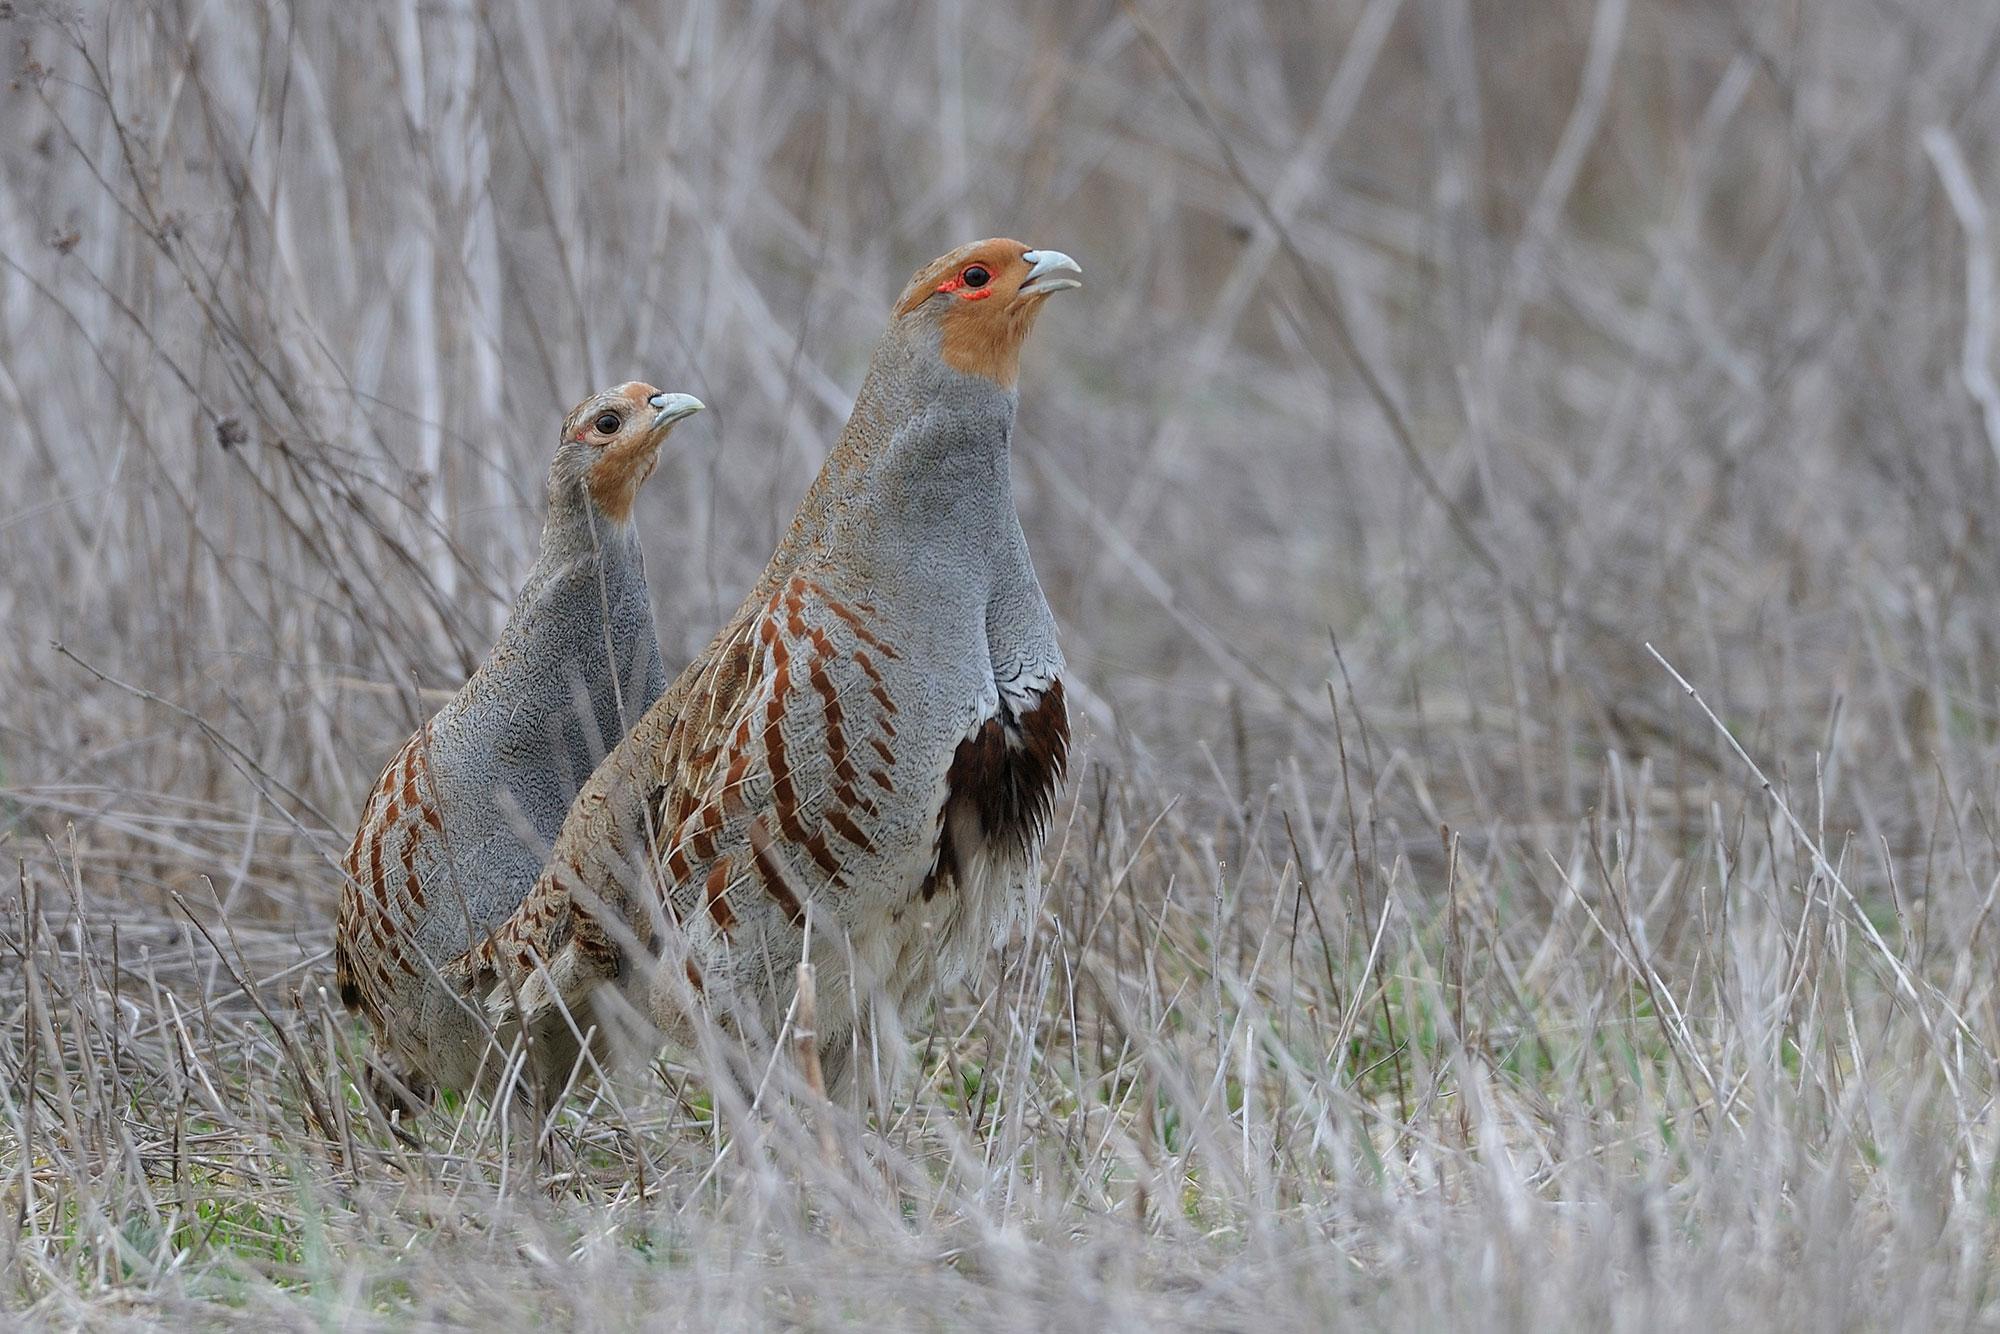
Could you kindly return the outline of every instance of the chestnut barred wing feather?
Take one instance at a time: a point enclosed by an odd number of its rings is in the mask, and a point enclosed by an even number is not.
[[[424,879],[435,853],[434,839],[443,827],[428,773],[427,756],[432,730],[428,723],[409,738],[382,773],[364,806],[362,818],[342,864],[347,879],[340,897],[335,949],[336,988],[343,1003],[380,1027],[391,1005],[398,976],[417,977],[416,945],[407,924],[428,907]]]
[[[504,1029],[517,1023],[531,1033],[558,1023],[557,1000],[574,1013],[586,1005],[591,988],[617,978],[625,965],[624,941],[661,906],[671,907],[671,881],[680,864],[674,854],[675,833],[701,808],[700,795],[722,780],[723,749],[713,739],[727,733],[756,692],[768,665],[757,651],[749,621],[740,617],[724,628],[598,769],[580,791],[544,871],[518,910],[444,971],[461,993],[482,999],[491,1018]],[[661,890],[668,891],[665,906],[646,899]]]

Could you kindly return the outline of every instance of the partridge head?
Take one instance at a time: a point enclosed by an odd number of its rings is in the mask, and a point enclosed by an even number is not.
[[[987,240],[960,247],[921,268],[906,287],[896,306],[896,319],[936,326],[939,358],[945,366],[965,374],[979,376],[1011,389],[1018,381],[1020,349],[1046,297],[1058,291],[1082,286],[1080,266],[1060,251],[1026,249],[1008,240]]]
[[[628,522],[637,493],[656,468],[663,445],[675,424],[705,409],[702,401],[688,394],[663,392],[641,382],[630,382],[591,396],[572,409],[565,419],[550,478],[552,502],[558,492],[581,493],[613,525]]]

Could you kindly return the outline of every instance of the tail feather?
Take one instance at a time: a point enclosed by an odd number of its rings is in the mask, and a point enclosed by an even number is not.
[[[337,936],[334,947],[335,982],[338,996],[345,1008],[356,1014],[365,1013],[364,998],[357,979],[347,940]]]

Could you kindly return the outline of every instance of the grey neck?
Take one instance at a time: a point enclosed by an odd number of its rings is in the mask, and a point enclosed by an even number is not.
[[[871,410],[900,424],[874,440],[828,514],[828,544],[862,577],[891,587],[927,573],[985,592],[982,574],[1026,555],[1011,494],[1011,443],[1017,395],[987,378],[951,371],[918,339],[884,341],[863,391]]]
[[[577,685],[586,683],[600,732],[630,722],[652,701],[633,697],[660,670],[642,556],[635,525],[610,523],[583,495],[579,484],[570,496],[561,485],[551,487],[551,505],[537,560],[526,577],[486,668],[503,676],[516,700],[573,714]],[[610,743],[623,733],[611,732]]]
[[[498,720],[485,724],[500,754],[528,775],[560,776],[566,784],[544,794],[528,779],[515,797],[544,839],[552,838],[574,790],[665,686],[638,538],[633,524],[612,524],[580,494],[567,495],[560,484],[551,486],[551,505],[539,556],[526,579],[500,637],[474,685],[461,695],[468,707],[499,709]]]
[[[595,586],[602,581],[607,592],[616,592],[629,578],[640,575],[640,549],[633,523],[613,524],[590,504],[580,484],[552,487],[551,506],[542,534],[539,555],[520,592],[503,636],[544,614],[551,599],[562,601],[565,615],[581,610],[572,604],[581,592],[579,582]]]

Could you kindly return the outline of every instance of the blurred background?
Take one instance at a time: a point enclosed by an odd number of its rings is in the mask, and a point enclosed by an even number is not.
[[[842,422],[895,292],[923,260],[993,233],[1075,255],[1087,286],[1046,309],[1025,356],[1015,479],[1025,526],[1071,662],[1081,751],[1050,860],[1055,926],[1124,892],[1118,930],[1188,929],[1195,992],[1342,1013],[1356,1081],[1410,1133],[1424,1040],[1452,1030],[1432,1091],[1481,1069],[1522,1101],[1526,1195],[1563,1195],[1561,1163],[1643,1157],[1639,1179],[1688,1181],[1677,1137],[1736,1125],[1747,1164],[1779,1170],[1728,1111],[1729,1066],[1832,1071],[1818,1098],[1774,1114],[1840,1197],[1895,1208],[1989,1174],[1993,792],[2000,765],[2000,354],[2000,12],[1984,0],[1247,0],[301,4],[152,0],[111,6],[2,5],[12,75],[0,105],[0,834],[7,858],[159,950],[191,950],[171,895],[232,923],[280,988],[323,985],[339,854],[381,761],[481,658],[532,555],[560,416],[589,391],[635,377],[704,398],[637,509],[670,670],[697,652],[758,572]],[[1912,1136],[1940,1114],[1964,1137],[1887,1184],[1855,1185],[1838,1088],[1884,1054],[1935,1041],[1955,1110],[1891,1118]],[[1621,1098],[1629,1049],[1542,1086],[1510,1045],[1540,1017],[1549,1077],[1619,1014],[1650,1038],[1663,1130],[1635,1150],[1596,1118]],[[1294,942],[1324,893],[1326,960],[1251,968],[1271,924]],[[1972,1216],[1956,1268],[1926,1294],[1983,1292],[1991,1225]],[[1719,1250],[1739,1215],[1688,1195],[1674,1202]],[[1812,1273],[1840,1285],[1865,1235],[1847,1231]],[[1233,987],[1220,981],[1225,917],[1239,929]],[[1912,1264],[1939,1234],[1912,1215]],[[1625,1200],[1614,1167],[1583,1192]],[[1700,690],[1706,717],[1647,645]],[[1381,1001],[1381,1032],[1345,1004]]]
[[[999,233],[1076,254],[1090,285],[1047,313],[1027,354],[1017,477],[1025,521],[1082,690],[1088,756],[1194,800],[1240,806],[1293,762],[1327,775],[1335,644],[1391,775],[1383,800],[1429,792],[1425,825],[1510,826],[1582,815],[1606,753],[1715,759],[1713,735],[1683,735],[1673,682],[1642,648],[1654,642],[1766,756],[1836,770],[1827,789],[1894,833],[1922,821],[1953,734],[1991,735],[1999,394],[1992,387],[1990,235],[1977,235],[1987,304],[1968,312],[1967,226],[1988,227],[2000,20],[1985,4],[1371,3],[936,5],[140,5],[15,18],[0,224],[0,448],[5,450],[0,755],[16,833],[113,820],[163,883],[191,869],[172,845],[276,792],[306,830],[341,837],[382,755],[481,657],[536,546],[545,468],[563,411],[594,388],[639,377],[710,401],[640,505],[669,664],[696,653],[757,572],[842,421],[892,296],[917,264],[964,239]],[[308,849],[269,814],[244,872],[296,911],[331,895]],[[106,685],[51,644],[219,729]],[[1836,779],[1852,755],[1870,759],[1868,792]],[[1971,193],[1955,210],[1938,152]]]

